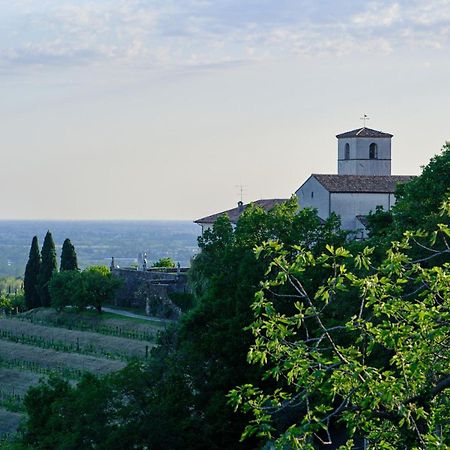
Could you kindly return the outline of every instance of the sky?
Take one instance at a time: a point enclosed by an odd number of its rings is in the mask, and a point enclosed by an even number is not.
[[[0,0],[0,188],[1,196],[0,219],[194,219],[236,206],[242,184],[244,201],[288,197],[313,173],[336,173],[337,134],[362,126],[362,114],[370,116],[367,126],[393,134],[393,173],[398,174],[417,174],[450,137],[450,0],[353,1],[327,0]]]

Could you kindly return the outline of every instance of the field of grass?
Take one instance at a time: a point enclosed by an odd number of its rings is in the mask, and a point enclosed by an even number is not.
[[[36,385],[52,373],[57,373],[74,383],[86,372],[101,375],[121,370],[130,358],[144,359],[146,354],[155,343],[157,333],[167,325],[162,323],[124,317],[109,313],[97,314],[92,312],[78,313],[71,311],[59,313],[49,308],[41,308],[37,310],[11,317],[0,317],[0,448],[2,439],[15,433],[20,422],[24,416],[23,399],[29,387]]]
[[[2,438],[6,435],[11,435],[15,433],[20,423],[23,418],[22,414],[11,412],[0,408],[0,438]]]
[[[166,328],[167,324],[166,322],[132,318],[104,312],[100,314],[92,311],[85,311],[81,313],[68,310],[61,312],[57,312],[51,308],[39,308],[19,315],[15,318],[33,323],[60,327],[70,329],[75,329],[83,331],[90,331],[103,334],[141,340],[150,340],[156,336],[157,332]]]
[[[29,387],[36,385],[42,377],[42,375],[31,372],[12,369],[0,367],[0,392],[4,395],[16,395],[22,397],[24,396]]]
[[[129,359],[133,357],[143,358],[146,354],[146,350],[153,346],[154,340],[153,336],[151,341],[141,341],[137,340],[105,335],[93,332],[72,330],[50,326],[38,325],[17,320],[0,318],[0,339],[35,346],[42,348],[46,348],[68,352],[73,352],[98,356],[104,356],[117,359]]]

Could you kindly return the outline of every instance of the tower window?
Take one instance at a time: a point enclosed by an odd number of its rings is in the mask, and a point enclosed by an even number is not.
[[[349,143],[346,143],[345,146],[345,151],[344,158],[345,160],[349,160],[350,158],[350,147]]]
[[[377,144],[375,143],[371,143],[369,147],[369,159],[377,159],[378,157],[378,153]]]

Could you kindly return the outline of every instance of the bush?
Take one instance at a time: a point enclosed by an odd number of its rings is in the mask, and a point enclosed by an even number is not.
[[[152,267],[159,268],[157,267],[164,268],[175,268],[176,265],[174,260],[172,258],[168,257],[164,258],[161,258],[157,261],[154,263]]]

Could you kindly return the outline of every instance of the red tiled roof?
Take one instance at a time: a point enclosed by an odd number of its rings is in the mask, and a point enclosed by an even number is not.
[[[239,210],[239,207],[238,207],[224,211],[208,216],[195,220],[194,223],[201,224],[211,224],[215,222],[219,217],[225,214],[229,217],[231,223],[236,224],[239,217],[242,212]],[[263,208],[266,212],[271,210],[277,205],[288,201],[288,199],[261,199],[242,206],[244,210],[251,205],[259,206],[259,207]]]
[[[393,135],[388,133],[364,127],[356,129],[336,135],[337,138],[351,138],[355,137],[366,138],[385,138],[387,137],[392,139]]]
[[[312,174],[327,191],[337,193],[394,193],[396,189],[397,184],[401,183],[405,183],[411,180],[412,176],[402,176],[398,175],[384,176],[372,176],[350,175],[336,175]]]

